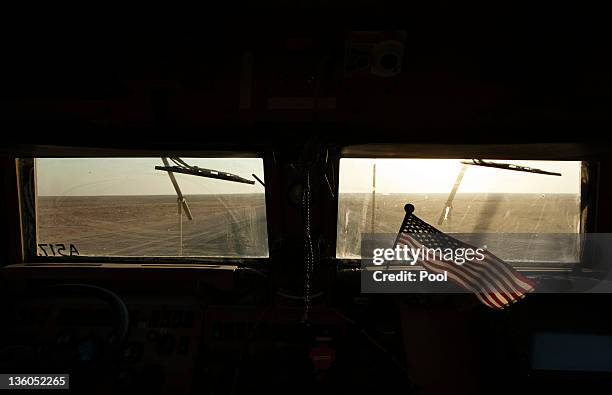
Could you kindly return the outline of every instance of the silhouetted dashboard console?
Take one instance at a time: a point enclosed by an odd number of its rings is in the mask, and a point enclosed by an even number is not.
[[[116,356],[109,356],[114,365],[112,379],[105,378],[98,384],[107,390],[112,389],[129,393],[145,389],[153,392],[182,394],[188,391],[192,380],[200,341],[202,314],[192,300],[180,298],[174,300],[149,298],[142,300],[128,298],[126,302],[130,312],[130,327],[122,348]],[[53,301],[40,301],[25,304],[19,308],[17,322],[13,329],[17,334],[9,332],[7,338],[19,337],[19,343],[33,348],[33,356],[45,358],[47,353],[54,353],[53,359],[47,357],[47,361],[64,365],[77,365],[81,363],[102,363],[112,351],[106,338],[112,335],[110,311],[99,303],[69,299]],[[27,368],[29,361],[25,360],[21,362]]]
[[[177,270],[164,270],[159,268],[120,268],[116,265],[93,267],[32,267],[25,265],[13,265],[0,270],[0,277],[5,293],[3,311],[7,325],[3,326],[0,344],[1,360],[12,362],[2,367],[3,371],[23,370],[28,372],[62,370],[71,372],[71,387],[79,386],[95,393],[135,393],[139,392],[183,394],[190,393],[197,365],[203,329],[204,310],[198,297],[200,291],[210,280],[221,286],[231,283],[232,268],[198,270],[199,276],[194,275],[194,270],[186,269],[186,273],[177,274]],[[127,311],[126,318],[118,313],[123,307]],[[107,293],[117,298],[108,302]]]

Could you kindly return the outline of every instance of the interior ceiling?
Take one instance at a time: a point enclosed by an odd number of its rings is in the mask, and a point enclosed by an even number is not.
[[[98,131],[110,137],[104,144],[128,144],[124,129],[143,130],[147,141],[164,143],[175,140],[176,134],[148,133],[149,129],[180,130],[195,143],[252,143],[281,140],[293,131],[345,142],[394,141],[503,142],[598,139],[598,133],[609,128],[612,87],[612,69],[602,26],[575,11],[544,8],[523,12],[484,5],[458,6],[443,2],[405,9],[392,2],[362,2],[353,3],[302,2],[299,8],[278,10],[278,2],[263,2],[259,8],[236,12],[225,11],[218,16],[203,13],[200,18],[177,20],[168,15],[165,20],[146,23],[141,29],[133,23],[90,25],[85,18],[76,26],[13,30],[5,49],[7,70],[3,75],[0,116],[15,131],[61,126],[53,135],[43,135],[39,143],[78,143],[89,139],[87,133],[73,135],[74,129]],[[346,72],[348,38],[351,31],[405,31],[406,37],[401,73],[390,78]],[[312,103],[317,96],[318,112],[303,103],[301,108],[286,108],[289,102]],[[13,133],[15,142],[25,141],[28,133]],[[140,136],[134,142],[143,143]]]

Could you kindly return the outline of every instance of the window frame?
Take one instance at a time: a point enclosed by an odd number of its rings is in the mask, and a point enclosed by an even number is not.
[[[271,219],[277,215],[271,203],[270,185],[274,176],[271,175],[272,171],[273,152],[268,149],[246,150],[208,150],[204,151],[182,150],[170,150],[166,151],[150,150],[89,149],[67,147],[46,147],[26,155],[18,155],[16,159],[17,181],[21,229],[22,253],[22,262],[27,264],[78,263],[88,264],[125,263],[145,265],[150,264],[158,264],[181,265],[185,264],[208,265],[234,265],[257,268],[265,268],[277,253],[271,249],[273,245],[271,235],[274,231]],[[129,158],[160,157],[162,156],[176,156],[202,158],[261,158],[263,161],[265,192],[268,257],[224,257],[204,256],[200,257],[188,256],[182,257],[172,256],[38,256],[36,215],[26,218],[27,213],[36,212],[37,193],[36,188],[35,159],[44,158]],[[28,204],[31,208],[25,209]]]
[[[378,143],[343,146],[328,151],[333,153],[331,158],[333,164],[332,168],[335,174],[333,207],[326,208],[331,216],[333,212],[334,224],[326,229],[326,234],[331,237],[327,254],[328,259],[341,272],[351,272],[357,270],[361,263],[359,259],[341,258],[336,257],[337,237],[337,223],[339,198],[340,168],[340,158],[373,158],[416,159],[455,159],[478,158],[497,160],[537,160],[582,161],[582,180],[587,180],[586,186],[582,181],[580,201],[580,234],[597,232],[597,214],[599,195],[599,186],[600,162],[598,153],[585,150],[582,145],[565,143],[553,144],[383,144]],[[535,266],[526,262],[522,264],[514,264],[513,267],[518,271],[536,275],[566,273],[594,277],[598,275],[580,260],[565,266],[545,265]],[[422,270],[422,267],[415,266],[406,269]]]

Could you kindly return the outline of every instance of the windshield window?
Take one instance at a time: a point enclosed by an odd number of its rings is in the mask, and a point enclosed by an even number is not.
[[[166,158],[166,164],[184,169],[183,163],[189,166],[212,170],[206,177],[175,172],[174,177],[186,203],[179,202],[175,187],[167,171],[156,169],[165,166],[163,158],[37,158],[35,162],[36,186],[37,256],[77,255],[82,256],[183,256],[206,257],[268,257],[268,247],[264,188],[252,175],[264,180],[263,160],[259,158],[179,158],[179,163]],[[220,173],[225,179],[227,172],[236,177],[232,180],[215,178]],[[245,182],[235,182],[242,177]]]
[[[478,166],[471,160],[445,159],[392,159],[344,158],[340,160],[339,205],[337,232],[337,258],[359,259],[362,233],[397,233],[404,216],[403,206],[408,203],[415,205],[415,214],[445,233],[480,234],[487,235],[484,241],[497,256],[510,262],[576,262],[579,250],[575,244],[553,249],[541,242],[542,235],[559,234],[577,234],[580,230],[580,217],[581,161],[549,161],[487,160]],[[513,165],[527,167],[561,175],[541,174],[534,172],[512,170]]]

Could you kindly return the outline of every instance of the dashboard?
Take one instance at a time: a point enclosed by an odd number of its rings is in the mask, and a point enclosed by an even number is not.
[[[82,384],[92,389],[92,393],[106,393],[113,391],[136,393],[145,390],[151,393],[178,394],[190,393],[201,347],[204,317],[202,302],[196,295],[199,282],[185,279],[177,293],[178,285],[167,272],[148,273],[150,281],[145,292],[124,278],[125,283],[113,284],[98,277],[105,269],[97,267],[77,269],[79,280],[62,278],[61,269],[54,268],[53,274],[40,275],[37,270],[31,271],[32,277],[14,281],[4,290],[10,305],[4,306],[6,315],[13,318],[11,324],[3,327],[3,348],[7,360],[17,361],[6,368],[18,369],[20,362],[31,370],[33,360],[37,361],[38,368],[44,370],[65,368],[76,372],[100,370],[98,375],[87,374],[88,380],[97,380],[97,386],[91,387],[91,382]],[[96,283],[95,287],[112,290],[127,308],[129,324],[124,337],[120,341],[118,319],[113,307],[99,298],[80,294],[64,295],[60,292],[52,296],[37,297],[33,289],[45,289],[49,284],[86,283]],[[23,267],[4,269],[2,279],[7,280],[18,272],[24,273]],[[12,345],[22,345],[21,351],[15,349]],[[157,293],[150,288],[159,287]],[[110,368],[111,374],[103,374]],[[78,386],[74,379],[71,385]]]

